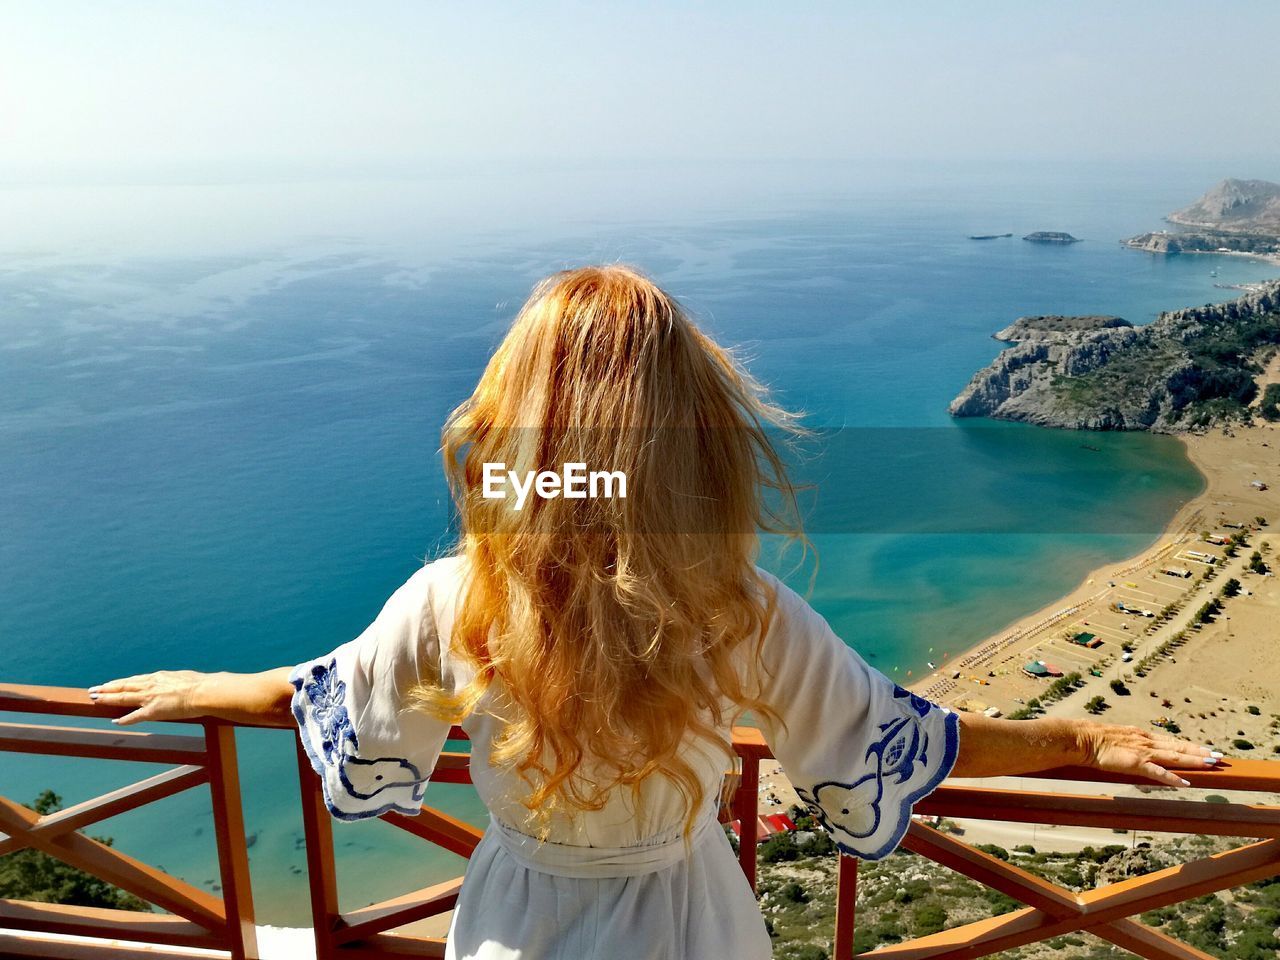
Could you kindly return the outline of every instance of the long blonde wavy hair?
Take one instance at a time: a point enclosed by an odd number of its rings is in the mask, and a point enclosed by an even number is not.
[[[527,785],[531,821],[545,825],[553,810],[600,810],[617,787],[639,788],[653,774],[669,778],[688,804],[687,831],[706,797],[695,769],[681,754],[689,735],[728,752],[719,729],[746,711],[777,719],[760,698],[763,679],[759,651],[777,600],[755,571],[761,530],[803,540],[795,494],[769,429],[790,440],[805,433],[794,415],[778,407],[732,355],[699,330],[676,301],[634,269],[611,264],[564,271],[539,282],[488,364],[473,394],[450,415],[441,437],[444,466],[462,526],[458,552],[466,557],[469,576],[452,631],[452,650],[474,669],[474,680],[455,693],[427,680],[414,691],[416,706],[456,724],[492,689],[496,697],[486,707],[505,722],[489,753],[491,764],[511,764]],[[557,470],[569,462],[626,474],[626,497],[578,499],[529,497],[518,510],[511,500],[483,496],[483,464],[503,462],[510,471]]]

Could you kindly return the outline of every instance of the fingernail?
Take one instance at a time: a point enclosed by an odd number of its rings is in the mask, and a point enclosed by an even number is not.
[[[1204,759],[1205,764],[1212,766],[1217,764],[1219,757],[1210,756],[1205,758]]]
[[[101,685],[95,685],[88,688],[88,692],[92,695],[100,691],[101,689]]]
[[[91,700],[95,700],[99,698],[99,694],[96,692],[89,692],[89,696]]]
[[[1190,782],[1185,779],[1179,778],[1182,786],[1187,787],[1191,786]]]
[[[1216,751],[1212,751],[1210,755],[1212,758],[1219,759],[1223,758],[1224,754],[1220,752]]]

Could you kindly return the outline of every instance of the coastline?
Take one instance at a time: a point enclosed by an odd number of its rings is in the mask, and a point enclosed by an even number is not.
[[[1042,659],[1082,676],[1079,689],[1044,707],[1043,715],[1085,717],[1090,698],[1102,696],[1107,705],[1096,719],[1154,729],[1156,721],[1172,721],[1171,731],[1236,755],[1268,758],[1280,752],[1280,677],[1273,665],[1279,643],[1274,626],[1280,616],[1280,514],[1280,423],[1261,423],[1181,437],[1190,460],[1204,478],[1204,488],[1181,507],[1153,543],[1137,555],[1096,568],[1063,597],[1015,621],[907,686],[913,691],[952,709],[980,712],[993,707],[1007,716],[1044,694],[1052,679],[1030,677],[1020,668],[1031,659]],[[1042,849],[1078,850],[1084,845],[1116,842],[1109,830],[1072,829],[966,820],[956,823],[969,842],[1034,843]],[[799,799],[779,764],[761,763],[760,813],[784,812]],[[1248,545],[1229,558],[1223,547],[1203,542],[1203,531],[1235,533],[1228,523],[1249,521]],[[1242,587],[1210,624],[1194,625],[1196,611],[1234,577]],[[1169,787],[1073,783],[1073,792],[1138,796]],[[1156,612],[1177,607],[1166,619],[1124,613],[1111,608],[1117,598]],[[1104,642],[1096,650],[1077,646],[1065,637],[1076,631],[1092,633]],[[1247,570],[1253,551],[1261,549],[1273,576]],[[1199,567],[1191,578],[1173,578],[1159,571],[1173,564]],[[1010,780],[1021,788],[1057,790],[1061,786],[1024,777]],[[1217,557],[1212,566],[1185,560],[1188,549]],[[1270,363],[1264,379],[1280,383],[1280,354]],[[1280,795],[1258,794],[1254,802],[1277,803]],[[1196,798],[1205,791],[1187,790],[1177,795]],[[1123,660],[1124,643],[1132,645],[1131,660]],[[1251,487],[1254,478],[1269,485],[1265,491]],[[1126,693],[1116,693],[1111,681],[1120,681]],[[1264,527],[1253,522],[1258,515],[1269,519]],[[1134,832],[1133,842],[1154,835]],[[972,781],[993,786],[1003,781]]]
[[[1245,251],[1225,250],[1180,250],[1175,254],[1157,252],[1145,250],[1138,246],[1133,246],[1132,249],[1164,256],[1174,255],[1179,256],[1218,256],[1251,259],[1276,265],[1280,265],[1280,253],[1261,253]],[[1121,241],[1127,246],[1127,242]]]
[[[1180,437],[1190,460],[1204,478],[1204,488],[1179,509],[1156,540],[1142,553],[1094,569],[1070,592],[986,638],[910,686],[916,693],[957,709],[983,710],[993,707],[1007,715],[1042,693],[1049,681],[1024,674],[1022,665],[1038,659],[1083,676],[1083,687],[1045,710],[1056,715],[1084,715],[1084,705],[1094,694],[1115,701],[1109,681],[1124,674],[1140,687],[1142,679],[1132,676],[1135,666],[1180,631],[1187,631],[1186,650],[1212,645],[1218,634],[1211,626],[1191,630],[1189,622],[1201,603],[1218,594],[1226,580],[1236,576],[1252,594],[1231,600],[1224,620],[1230,621],[1241,600],[1280,601],[1275,578],[1244,572],[1250,553],[1268,538],[1270,528],[1253,523],[1258,515],[1280,521],[1280,424],[1260,424]],[[1202,532],[1233,534],[1221,521],[1249,525],[1250,546],[1228,559],[1223,547],[1202,542]],[[1065,637],[1072,632],[1089,632],[1103,642],[1096,650],[1078,646]],[[1115,611],[1116,601],[1158,614],[1152,618]],[[1263,636],[1235,637],[1237,646],[1262,646]],[[1280,699],[1280,677],[1258,694]],[[1214,557],[1213,566],[1188,559],[1188,550]],[[1162,573],[1165,566],[1188,571],[1193,575],[1184,579]],[[1132,661],[1123,660],[1122,644],[1132,645]],[[1256,479],[1269,485],[1260,492],[1249,485]],[[1163,610],[1177,606],[1166,620],[1158,616]],[[1280,373],[1280,364],[1273,363],[1270,372]]]

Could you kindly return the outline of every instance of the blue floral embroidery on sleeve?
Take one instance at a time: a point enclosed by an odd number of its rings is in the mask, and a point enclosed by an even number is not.
[[[943,722],[945,734],[941,762],[916,789],[900,799],[895,826],[886,842],[873,852],[857,850],[840,840],[841,833],[851,840],[862,840],[872,837],[880,830],[884,813],[882,809],[886,784],[906,784],[920,767],[929,768],[930,734],[913,715],[907,714],[877,725],[881,735],[867,749],[863,759],[870,767],[868,772],[849,783],[831,780],[815,784],[810,791],[797,787],[797,793],[812,814],[836,840],[838,846],[846,853],[869,859],[877,859],[886,855],[898,845],[908,825],[912,805],[937,787],[953,766],[958,750],[958,717],[946,712]],[[911,712],[922,718],[938,708],[933,704],[895,685],[894,692],[895,703],[905,700]]]
[[[928,715],[929,711],[935,707],[933,703],[903,688],[899,685],[895,684],[893,690],[893,695],[895,699],[906,699],[912,708],[920,717],[924,717]]]
[[[309,678],[300,678],[294,681],[296,687],[306,695],[311,705],[311,711],[321,736],[321,752],[326,763],[333,764],[340,761],[345,754],[344,744],[349,741],[353,749],[358,749],[358,739],[344,702],[347,685],[338,677],[335,660],[330,660],[328,665],[316,664],[311,669]]]
[[[345,702],[347,684],[338,677],[336,658],[326,663],[315,663],[306,672],[296,671],[291,679],[295,689],[293,709],[304,748],[322,782],[326,805],[334,816],[345,821],[380,816],[393,810],[412,815],[420,805],[427,780],[415,765],[404,758],[388,757],[365,759],[355,755],[359,748],[359,740]],[[330,784],[323,771],[325,765],[336,770],[341,789],[353,801],[370,801],[387,791],[391,799],[375,809],[343,810],[330,794]],[[313,746],[308,719],[313,723],[319,738],[319,752]],[[403,795],[405,790],[410,794],[407,803]]]

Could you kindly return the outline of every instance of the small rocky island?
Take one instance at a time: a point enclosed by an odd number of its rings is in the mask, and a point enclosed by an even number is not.
[[[1080,242],[1080,238],[1075,237],[1069,233],[1057,231],[1036,231],[1024,236],[1023,239],[1030,242],[1054,244],[1068,244]]]
[[[1262,180],[1225,179],[1191,205],[1169,214],[1165,219],[1179,229],[1144,233],[1122,241],[1126,246],[1161,254],[1224,252],[1258,254],[1280,254],[1280,184]]]
[[[1257,391],[1255,380],[1262,360],[1280,347],[1280,281],[1272,281],[1235,300],[1163,313],[1151,324],[1137,328],[1116,316],[1022,317],[995,336],[1013,344],[975,376],[948,408],[956,417],[990,417],[1064,428],[1180,432],[1202,428],[1216,422],[1245,418]]]

